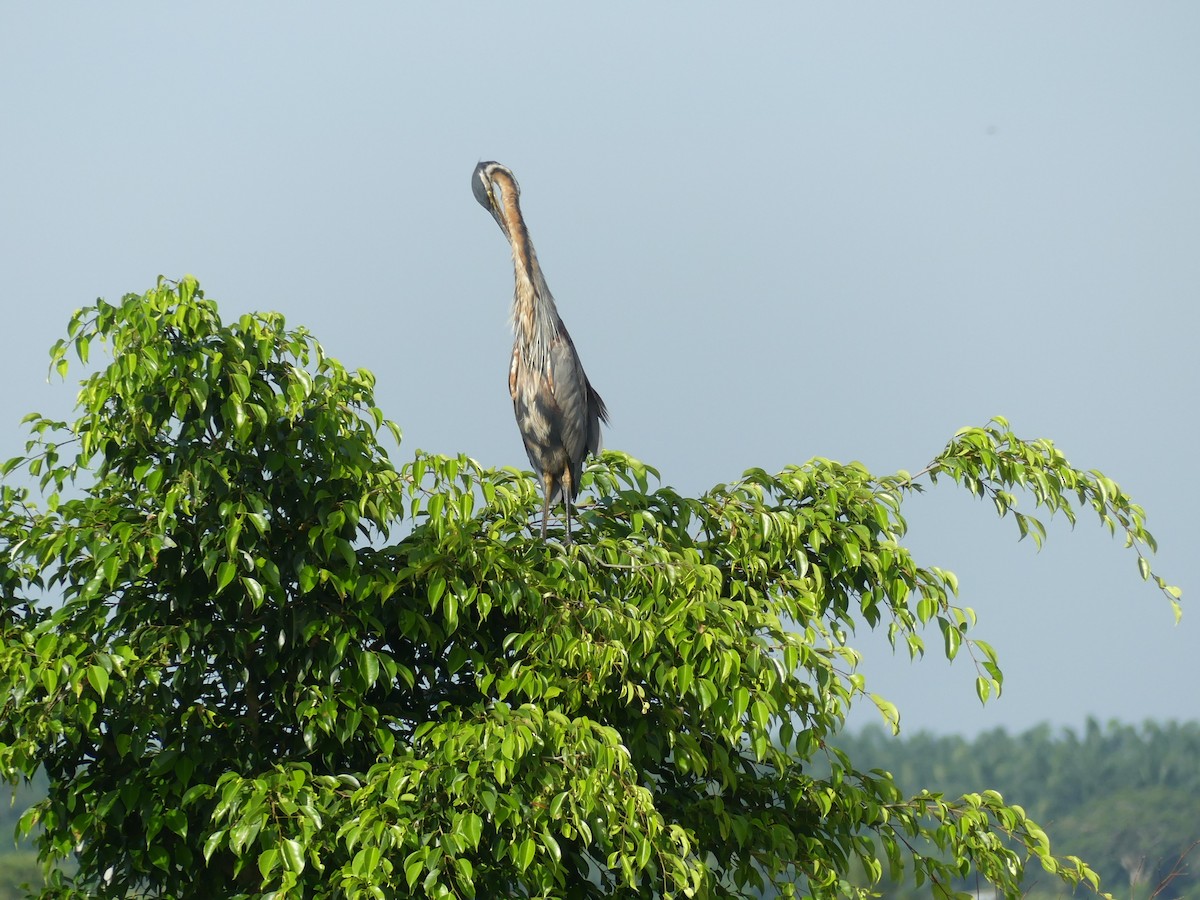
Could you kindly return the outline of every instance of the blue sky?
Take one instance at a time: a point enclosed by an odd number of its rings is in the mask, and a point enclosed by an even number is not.
[[[878,473],[921,468],[959,427],[1003,413],[1021,435],[1052,437],[1077,466],[1103,469],[1143,504],[1162,548],[1155,565],[1188,596],[1199,588],[1196,476],[1200,209],[1200,8],[1192,4],[943,4],[914,7],[808,4],[627,6],[316,4],[7,4],[0,13],[0,298],[8,315],[0,373],[0,456],[21,450],[20,416],[31,409],[66,415],[75,390],[46,380],[46,353],[75,307],[151,287],[157,275],[195,274],[230,319],[249,309],[275,309],[311,328],[335,357],[378,374],[378,401],[406,432],[404,451],[464,452],[488,465],[526,465],[506,390],[511,272],[505,240],[470,195],[469,176],[479,159],[497,159],[514,169],[539,257],[591,377],[613,414],[605,442],[649,461],[677,488],[695,493],[755,465],[773,469],[814,456],[861,460]],[[893,660],[879,637],[861,636],[871,686],[900,705],[903,728],[948,732],[1101,719],[1200,718],[1200,659],[1194,615],[1174,627],[1168,604],[1138,578],[1134,558],[1085,517],[1074,531],[1056,527],[1040,555],[986,506],[943,485],[910,504],[911,544],[923,562],[953,569],[1008,673],[1004,697],[980,709],[969,662]]]

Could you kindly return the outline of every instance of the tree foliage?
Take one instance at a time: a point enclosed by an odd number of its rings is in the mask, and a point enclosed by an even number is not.
[[[968,869],[1013,894],[1029,861],[1073,883],[1096,878],[1079,860],[1054,858],[1043,830],[995,792],[903,796],[889,776],[863,771],[827,743],[854,701],[871,700],[894,723],[896,708],[866,690],[850,640],[857,626],[885,627],[894,645],[920,655],[924,623],[939,627],[945,655],[972,654],[982,699],[1000,692],[1003,676],[990,646],[972,635],[973,611],[958,604],[954,574],[916,562],[903,544],[902,500],[922,484],[904,472],[877,478],[860,465],[817,459],[774,475],[755,469],[694,499],[648,483],[655,471],[624,454],[608,451],[584,479],[591,491],[574,547],[533,538],[529,520],[541,504],[527,473],[484,469],[470,459],[419,455],[397,468],[380,440],[399,431],[374,404],[371,373],[346,369],[276,314],[245,315],[226,325],[191,277],[76,312],[51,358],[57,373],[104,343],[112,360],[83,380],[73,423],[30,415],[27,453],[7,463],[0,507],[0,770],[11,781],[46,769],[50,795],[22,817],[49,868],[44,897],[751,896],[769,886],[825,898],[853,890],[845,878],[856,858],[872,877],[906,866],[941,894]],[[1105,475],[1073,469],[1049,441],[1020,441],[1001,419],[958,433],[922,475],[950,478],[994,502],[1036,541],[1041,523],[1014,508],[1019,487],[1051,513],[1090,507],[1137,550],[1140,565],[1153,545],[1141,510]],[[1178,610],[1179,591],[1158,580]]]

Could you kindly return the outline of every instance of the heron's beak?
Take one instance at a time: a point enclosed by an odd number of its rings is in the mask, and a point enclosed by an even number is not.
[[[499,204],[499,201],[494,191],[489,186],[487,190],[487,194],[489,201],[491,214],[505,235],[511,238],[508,226]]]
[[[500,208],[499,201],[491,183],[485,181],[483,190],[487,200],[489,210],[494,217],[500,218]]]

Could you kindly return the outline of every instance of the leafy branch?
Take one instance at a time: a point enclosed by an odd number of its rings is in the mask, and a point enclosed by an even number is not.
[[[1004,417],[994,417],[986,426],[961,428],[945,448],[914,480],[927,473],[933,483],[943,474],[981,498],[991,498],[1001,518],[1012,514],[1022,539],[1029,536],[1040,549],[1047,533],[1041,521],[1017,510],[1012,488],[1020,488],[1033,495],[1036,507],[1046,509],[1050,515],[1061,514],[1074,526],[1077,521],[1077,509],[1090,507],[1111,534],[1122,533],[1126,547],[1135,550],[1139,574],[1143,580],[1151,580],[1169,598],[1177,623],[1182,615],[1180,587],[1171,585],[1152,571],[1147,552],[1157,552],[1157,543],[1145,525],[1145,511],[1128,496],[1113,479],[1096,470],[1083,471],[1070,465],[1061,451],[1047,438],[1025,441],[1015,435]]]

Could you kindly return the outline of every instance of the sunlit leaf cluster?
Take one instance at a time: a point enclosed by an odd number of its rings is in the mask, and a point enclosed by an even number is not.
[[[1098,470],[1082,471],[1070,466],[1062,452],[1048,439],[1021,441],[1003,417],[995,417],[985,428],[962,428],[943,452],[926,470],[935,483],[939,475],[946,475],[979,497],[990,497],[999,515],[1013,517],[1022,538],[1030,537],[1040,548],[1047,532],[1039,520],[1017,510],[1017,498],[1011,491],[1017,488],[1032,496],[1037,507],[1065,517],[1073,526],[1077,520],[1077,508],[1091,508],[1111,534],[1122,534],[1126,547],[1135,549],[1138,569],[1143,580],[1151,580],[1169,597],[1177,622],[1183,612],[1179,603],[1183,591],[1152,572],[1147,554],[1157,551],[1157,543],[1145,524],[1145,512],[1113,480]]]
[[[346,369],[276,314],[246,315],[227,325],[191,277],[77,312],[51,358],[60,375],[104,345],[111,361],[83,379],[74,422],[30,416],[27,452],[6,464],[0,510],[0,770],[10,781],[46,770],[51,794],[23,817],[50,871],[45,897],[529,897],[845,895],[852,865],[878,877],[906,866],[941,890],[968,869],[1013,894],[1030,859],[1072,883],[1094,879],[1085,865],[1053,858],[1043,831],[995,794],[902,797],[886,772],[861,772],[832,746],[853,702],[872,702],[895,728],[900,711],[866,687],[851,640],[860,627],[885,629],[894,647],[923,656],[928,625],[951,659],[965,647],[976,661],[981,700],[1000,692],[1003,675],[949,571],[919,564],[905,547],[901,501],[919,485],[905,473],[885,477],[821,458],[773,475],[755,469],[694,499],[652,484],[657,472],[613,450],[589,467],[575,545],[537,539],[537,483],[528,474],[420,452],[396,466],[381,440],[399,444],[400,432],[374,404],[371,373]],[[1043,506],[1072,515],[1073,495],[1139,546],[1154,549],[1139,510],[1102,474],[1077,472],[1045,442],[1022,443],[1000,421],[959,435],[930,466],[1015,513],[1009,489],[1026,487]],[[1040,524],[1022,517],[1022,532],[1041,536]]]

